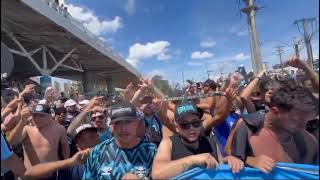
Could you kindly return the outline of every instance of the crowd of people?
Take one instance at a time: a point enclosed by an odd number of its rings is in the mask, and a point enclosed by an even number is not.
[[[309,164],[319,165],[318,139],[319,135],[319,76],[306,63],[295,57],[291,57],[286,64],[303,70],[305,75],[304,81],[287,77],[277,78],[270,77],[265,71],[246,79],[239,73],[233,73],[221,84],[209,79],[204,82],[192,83],[185,90],[182,100],[170,101],[154,86],[151,80],[142,79],[140,84],[129,83],[122,96],[115,98],[97,96],[87,99],[84,95],[76,94],[66,97],[63,93],[58,98],[53,87],[47,87],[42,100],[34,96],[35,85],[27,84],[23,90],[19,91],[8,88],[1,89],[1,179],[44,179],[48,180],[67,179],[79,180],[108,179],[167,179],[172,178],[195,167],[215,168],[224,163],[228,165],[233,174],[239,173],[245,167],[257,168],[264,173],[270,173],[278,162]]]

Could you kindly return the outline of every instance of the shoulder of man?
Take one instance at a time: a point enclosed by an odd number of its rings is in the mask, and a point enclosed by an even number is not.
[[[106,146],[108,146],[112,144],[113,142],[114,144],[114,137],[113,137],[109,139],[108,139],[105,141],[100,143],[93,148],[92,152],[94,152],[99,153],[101,150],[106,148]]]
[[[254,132],[261,128],[263,124],[265,116],[265,113],[261,112],[262,111],[258,111],[256,112],[245,115],[244,114],[242,118],[243,120]]]

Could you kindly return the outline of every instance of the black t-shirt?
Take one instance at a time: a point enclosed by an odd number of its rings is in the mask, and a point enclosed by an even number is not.
[[[176,134],[172,136],[171,135],[170,139],[172,142],[172,155],[171,153],[172,160],[175,160],[183,158],[188,156],[205,153],[209,153],[217,160],[218,160],[218,156],[216,142],[217,142],[215,138],[216,137],[212,137],[206,136],[200,137],[199,142],[199,147],[196,149],[191,149],[184,145],[179,135]]]

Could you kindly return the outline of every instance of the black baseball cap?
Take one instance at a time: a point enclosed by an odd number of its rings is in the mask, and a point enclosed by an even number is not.
[[[209,86],[212,90],[213,88],[213,90],[217,88],[217,85],[215,81],[210,79],[209,79],[205,81],[204,86]]]
[[[187,102],[185,103],[183,103],[177,106],[175,112],[174,117],[175,115],[175,121],[178,122],[182,121],[186,116],[192,114],[196,115],[201,119],[203,115],[203,113],[202,109],[195,107],[197,106],[193,103]]]
[[[91,130],[95,131],[93,130],[97,131],[97,127],[96,129],[92,124],[86,123],[88,124],[83,124],[77,128],[76,128],[74,136],[74,140],[75,142],[80,133],[84,132],[85,131]]]
[[[32,114],[44,114],[49,115],[47,114],[51,115],[51,111],[50,107],[44,104],[39,104],[35,106],[32,110]]]
[[[119,121],[132,120],[140,120],[141,118],[141,117],[137,111],[137,109],[132,104],[124,102],[117,104],[113,106],[112,105],[111,116],[111,123]]]

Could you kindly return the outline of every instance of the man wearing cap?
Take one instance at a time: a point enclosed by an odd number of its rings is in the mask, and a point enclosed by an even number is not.
[[[67,100],[64,104],[64,106],[67,110],[67,116],[66,120],[68,123],[69,125],[73,120],[79,113],[79,111],[77,109],[77,103],[72,99]]]
[[[244,163],[239,159],[232,156],[228,156],[222,160],[221,154],[217,146],[216,139],[213,137],[202,136],[202,120],[203,112],[199,111],[194,103],[183,103],[176,107],[175,114],[175,122],[177,134],[174,135],[168,138],[164,138],[161,142],[153,163],[152,179],[166,179],[174,177],[195,166],[203,166],[207,168],[211,168],[218,165],[218,162],[227,162],[234,173],[239,172],[244,167]]]
[[[158,116],[154,111],[153,102],[153,98],[150,96],[145,96],[140,102],[140,109],[144,116],[145,132],[144,134],[146,139],[158,145],[160,144],[162,137],[162,124]]]
[[[56,122],[63,126],[67,129],[68,125],[69,125],[66,120],[67,111],[66,108],[62,107],[55,107],[54,110],[54,115],[55,113],[54,119]]]
[[[137,129],[142,121],[138,115],[135,107],[131,104],[124,103],[120,103],[112,107],[112,113],[111,124],[114,137],[96,146],[95,147],[90,154],[87,161],[84,174],[83,179],[97,179],[102,180],[107,179],[136,178],[147,179],[151,172],[151,166],[156,150],[156,145],[147,141],[143,138],[137,137]]]
[[[100,105],[102,101],[103,97],[94,97],[94,98],[90,100],[90,101],[84,109],[71,123],[67,130],[68,135],[70,136],[74,136],[75,132],[76,129],[83,124],[90,123],[95,127],[98,129],[98,133],[100,137],[100,142],[102,142],[110,138],[111,134],[108,126],[107,125],[107,118],[104,112],[104,110]]]
[[[18,124],[12,132],[10,136],[14,145],[22,143],[24,152],[24,162],[26,169],[28,169],[37,164],[46,162],[50,162],[59,160],[59,154],[62,154],[64,160],[65,159],[69,158],[70,154],[69,149],[69,145],[67,140],[67,136],[65,128],[52,120],[52,118],[49,106],[42,104],[38,104],[32,111],[32,116],[35,126],[28,125],[28,119],[30,115],[28,112],[29,110],[27,106],[21,111],[22,117]],[[57,174],[51,176],[53,177],[48,177],[48,179],[55,178]],[[60,148],[61,152],[58,152]]]

